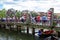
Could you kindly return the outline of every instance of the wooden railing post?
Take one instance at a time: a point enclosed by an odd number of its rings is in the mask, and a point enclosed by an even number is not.
[[[29,27],[27,27],[27,34],[29,34]]]
[[[35,28],[32,28],[32,34],[35,35]]]

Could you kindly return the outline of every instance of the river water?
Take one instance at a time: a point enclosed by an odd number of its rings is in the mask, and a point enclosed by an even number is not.
[[[0,29],[0,40],[36,40],[35,37],[29,34],[29,35],[25,33],[18,33],[15,31],[10,31],[6,29]],[[36,36],[36,38],[37,38],[37,37]]]
[[[38,38],[40,37],[36,37],[37,36],[39,36],[37,34],[39,33],[34,34],[37,35],[34,37],[32,34],[31,36],[32,32],[32,29],[29,29],[29,33],[31,34],[26,34],[27,31],[25,30],[26,31],[22,31],[22,33],[17,33],[17,31],[8,31],[10,30],[0,28],[0,40],[42,40]],[[38,29],[35,29],[35,32],[38,32]],[[60,39],[59,38],[59,40],[60,40]]]

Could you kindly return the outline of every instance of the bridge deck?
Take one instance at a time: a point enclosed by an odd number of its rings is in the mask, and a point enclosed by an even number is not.
[[[51,29],[51,26],[46,26],[38,25],[30,23],[29,24],[23,23],[12,22],[6,23],[8,22],[0,22],[1,25],[7,25],[5,24],[12,25],[22,26],[23,27],[24,26],[29,27],[33,28],[31,27],[38,28],[45,28],[43,29],[47,28],[45,29]],[[53,28],[57,31],[60,31],[60,27],[55,27]]]

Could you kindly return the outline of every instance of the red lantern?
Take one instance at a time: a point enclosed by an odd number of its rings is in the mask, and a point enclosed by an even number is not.
[[[48,11],[48,14],[52,14],[52,12],[50,11]]]
[[[51,16],[46,17],[48,18],[49,21],[51,18]]]
[[[48,11],[48,16],[51,16],[52,14],[52,12],[50,11]]]
[[[48,20],[52,19],[51,18],[52,12],[50,11],[48,11],[47,17],[48,15]]]

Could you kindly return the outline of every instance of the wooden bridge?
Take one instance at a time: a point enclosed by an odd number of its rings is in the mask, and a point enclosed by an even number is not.
[[[6,23],[8,22],[0,22],[0,26],[1,25],[7,26],[5,25],[9,26],[13,26],[16,25],[18,27],[24,27],[25,26],[31,28],[40,28],[47,29],[51,29],[53,27],[49,26],[46,26],[38,25],[31,23],[24,23],[12,22]],[[54,27],[54,30],[59,31],[60,31],[60,27]]]

